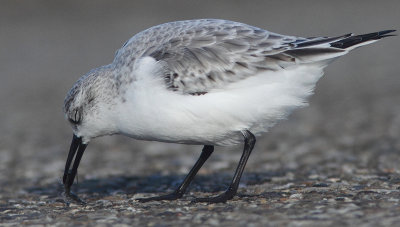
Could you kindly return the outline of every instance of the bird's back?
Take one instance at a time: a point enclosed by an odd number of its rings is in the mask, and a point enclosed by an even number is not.
[[[120,128],[123,133],[139,139],[195,144],[229,145],[242,142],[240,131],[249,130],[257,135],[265,132],[279,120],[284,118],[296,108],[306,105],[308,95],[312,94],[315,84],[323,74],[323,69],[331,60],[343,55],[356,47],[370,43],[388,35],[392,30],[357,36],[351,34],[335,37],[327,37],[305,38],[281,35],[240,23],[222,20],[207,19],[173,22],[153,27],[138,34],[128,41],[117,53],[114,63],[119,68],[126,68],[123,76],[134,77],[135,89],[127,89],[125,100],[131,100],[130,107],[123,107],[124,116]]]

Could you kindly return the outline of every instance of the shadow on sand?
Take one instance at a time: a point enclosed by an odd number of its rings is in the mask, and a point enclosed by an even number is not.
[[[72,186],[72,191],[86,199],[91,198],[95,199],[115,195],[125,195],[130,197],[138,193],[148,193],[161,194],[171,192],[179,186],[185,175],[179,175],[175,174],[168,175],[155,174],[147,176],[127,176],[119,175],[101,178],[80,180]],[[231,180],[232,176],[226,172],[206,175],[197,175],[189,187],[187,192],[206,192],[215,193],[226,190]],[[58,199],[64,190],[61,180],[57,182],[26,187],[25,190],[32,196],[45,196],[51,199]],[[284,171],[280,172],[256,173],[255,172],[245,173],[242,178],[241,185],[258,185],[270,182],[272,177],[278,177],[283,176],[287,173]],[[248,196],[246,195],[239,195],[240,196]]]

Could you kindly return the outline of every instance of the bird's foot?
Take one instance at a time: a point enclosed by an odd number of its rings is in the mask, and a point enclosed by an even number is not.
[[[70,203],[74,203],[80,205],[85,205],[87,204],[84,200],[80,199],[77,195],[69,191],[66,191],[63,193],[64,201],[68,206]]]

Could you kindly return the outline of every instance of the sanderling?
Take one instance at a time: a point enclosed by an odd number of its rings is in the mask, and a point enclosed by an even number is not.
[[[194,199],[198,202],[224,202],[234,197],[237,191],[241,176],[256,141],[256,136],[265,132],[279,120],[285,118],[295,109],[306,105],[306,98],[312,94],[314,86],[323,73],[323,68],[334,59],[360,46],[367,45],[389,35],[393,30],[388,30],[361,35],[348,34],[335,37],[321,37],[305,38],[282,35],[241,23],[223,20],[209,19],[200,19],[167,23],[150,28],[135,35],[118,50],[112,63],[92,70],[77,81],[67,95],[64,104],[64,112],[73,129],[73,137],[65,168],[63,179],[66,195],[71,197],[70,188],[74,180],[80,160],[89,141],[95,137],[114,134],[123,134],[136,139],[163,142],[204,145],[200,157],[182,183],[173,193],[139,200],[143,202],[154,200],[174,200],[182,197],[190,183],[203,164],[213,152],[215,145],[228,146],[244,142],[244,149],[230,186],[225,192],[215,197]],[[77,150],[76,156],[72,169],[70,166]]]

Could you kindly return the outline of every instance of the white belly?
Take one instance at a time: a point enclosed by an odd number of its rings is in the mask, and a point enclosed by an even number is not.
[[[191,144],[228,145],[243,143],[243,138],[240,132],[244,130],[248,130],[257,135],[267,131],[279,120],[285,118],[296,108],[306,105],[306,98],[311,95],[316,82],[323,75],[322,66],[302,65],[277,72],[268,72],[252,76],[246,79],[229,85],[221,89],[213,90],[204,95],[198,96],[185,95],[167,90],[158,83],[143,81],[137,81],[126,93],[126,105],[121,105],[120,109],[116,111],[119,119],[118,128],[121,133],[138,139]]]

